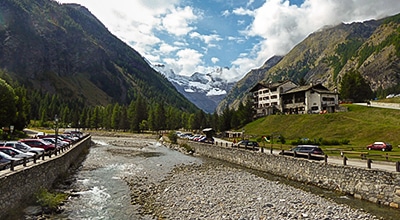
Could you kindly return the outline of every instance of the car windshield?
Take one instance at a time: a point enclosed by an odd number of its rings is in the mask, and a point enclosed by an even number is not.
[[[0,153],[0,157],[7,159],[11,159],[13,158],[9,155],[5,153],[1,152]]]
[[[23,143],[16,143],[15,145],[17,149],[28,150],[30,150],[30,147],[27,145]]]

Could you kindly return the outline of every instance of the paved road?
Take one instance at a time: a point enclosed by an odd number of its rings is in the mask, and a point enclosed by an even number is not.
[[[373,160],[371,164],[371,169],[388,171],[392,172],[396,172],[396,163],[394,162],[379,161],[375,161]],[[356,159],[354,158],[349,158],[346,162],[346,166],[351,166],[364,168],[368,168],[367,164],[367,160]],[[339,165],[343,165],[344,163],[343,158],[341,157],[330,156],[329,158],[328,156],[328,163],[338,164]],[[222,142],[222,146],[226,146],[231,147],[233,143],[232,142],[221,139],[215,138],[215,141],[218,143],[219,147]],[[264,149],[264,153],[266,154],[270,154],[270,150],[268,149]],[[273,150],[272,154],[279,154],[280,150]]]
[[[354,103],[352,104],[359,105],[373,107],[380,108],[395,109],[400,110],[400,104],[394,103],[384,103],[376,102],[372,101],[372,103],[371,101],[369,106],[367,103]]]

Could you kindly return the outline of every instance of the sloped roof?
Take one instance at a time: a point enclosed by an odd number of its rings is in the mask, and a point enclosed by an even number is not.
[[[321,84],[317,84],[313,85],[314,84],[308,84],[310,85],[299,86],[291,89],[285,92],[285,94],[289,94],[311,90],[312,90],[319,93],[330,93],[334,94],[336,92],[331,91]]]
[[[281,82],[277,82],[269,84],[266,85],[261,83],[257,83],[253,88],[248,91],[250,92],[254,92],[259,90],[263,88],[267,88],[272,89],[277,88],[282,85],[286,83],[291,82],[290,80],[288,80]]]

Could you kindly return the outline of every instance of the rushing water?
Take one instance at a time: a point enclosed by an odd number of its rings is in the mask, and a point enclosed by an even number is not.
[[[164,147],[155,141],[143,139],[119,139],[117,145],[110,145],[102,138],[93,137],[92,139],[96,144],[90,151],[78,172],[73,177],[77,180],[73,183],[72,187],[75,192],[64,207],[65,211],[61,214],[53,216],[54,219],[144,219],[147,217],[139,216],[137,211],[137,207],[131,205],[130,194],[130,190],[127,184],[123,179],[128,176],[144,175],[150,178],[161,179],[177,164],[190,163],[199,163],[202,161],[198,158],[190,157]]]
[[[53,216],[52,219],[152,219],[148,216],[142,216],[138,214],[138,206],[131,205],[130,190],[124,178],[135,176],[145,176],[155,182],[162,180],[168,172],[172,170],[174,166],[179,164],[202,163],[210,160],[193,157],[184,155],[176,151],[164,147],[159,143],[153,140],[145,139],[132,139],[123,138],[113,139],[95,136],[91,139],[97,144],[91,148],[86,159],[78,171],[73,177],[74,180],[71,186],[74,192],[73,195],[65,205],[63,213]],[[291,182],[275,176],[269,175],[265,173],[246,169],[250,172],[270,180],[284,182],[289,185],[332,199],[339,203],[345,203],[357,209],[363,209],[385,219],[397,219],[390,216],[398,216],[400,212],[396,210],[385,207],[381,207],[374,204],[320,189],[295,182]],[[211,160],[216,163],[223,163],[229,166],[241,167],[221,161]]]

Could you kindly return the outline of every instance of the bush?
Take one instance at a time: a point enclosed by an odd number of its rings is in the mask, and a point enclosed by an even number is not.
[[[46,189],[43,188],[39,190],[39,191],[36,195],[37,202],[43,207],[47,207],[51,209],[52,210],[56,210],[58,206],[64,202],[67,198],[68,195],[63,193],[51,193]]]
[[[171,131],[168,135],[168,137],[172,144],[177,144],[178,137],[176,133],[177,132]]]
[[[193,148],[189,145],[187,143],[183,143],[179,145],[181,146],[179,147],[186,149],[187,152],[194,152]]]

